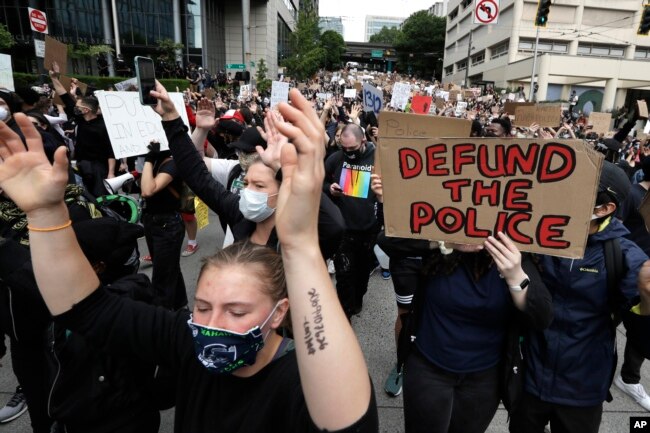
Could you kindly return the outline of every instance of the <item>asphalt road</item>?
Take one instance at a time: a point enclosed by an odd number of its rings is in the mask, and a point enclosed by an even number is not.
[[[383,390],[383,383],[395,360],[393,329],[396,310],[391,280],[383,280],[377,272],[372,275],[368,293],[364,301],[364,310],[357,316],[353,317],[352,323],[362,346],[376,390],[381,432],[399,433],[404,431],[403,420],[402,397],[392,398],[386,395]],[[199,233],[198,238],[200,248],[196,254],[181,260],[189,298],[193,299],[195,284],[201,264],[201,257],[211,254],[222,244],[223,234],[214,214],[210,214],[211,224]],[[615,400],[611,403],[605,403],[604,412],[600,431],[604,433],[626,433],[630,431],[629,425],[630,417],[650,415],[613,385],[612,392]],[[2,360],[0,371],[0,406],[10,398],[16,387],[16,380],[11,368],[9,356]],[[0,424],[0,433],[31,433],[28,413],[23,416],[7,424]],[[501,406],[487,432],[507,432],[507,414]],[[160,433],[173,433],[173,408],[163,414]],[[642,382],[646,389],[650,391],[650,371],[646,362],[642,369]],[[618,338],[619,355],[623,353],[625,338],[624,332],[619,327]],[[146,254],[146,247],[142,238],[141,254]],[[149,273],[152,268],[144,267],[141,271]]]

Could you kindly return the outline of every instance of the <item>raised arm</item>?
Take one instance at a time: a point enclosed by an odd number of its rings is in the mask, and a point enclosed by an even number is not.
[[[298,90],[294,89],[289,92],[293,106],[281,102],[279,109],[284,118],[291,124],[279,120],[276,124],[278,130],[290,139],[290,144],[283,146],[281,160],[283,180],[278,199],[276,214],[276,228],[280,241],[288,288],[300,376],[307,406],[312,420],[320,429],[337,430],[350,426],[357,421],[368,411],[371,398],[371,386],[365,361],[356,337],[341,307],[319,250],[317,223],[321,187],[324,175],[323,159],[325,132],[316,113]],[[340,383],[346,384],[346,393],[340,393]]]
[[[26,139],[28,150],[24,147],[20,138],[2,122],[0,122],[0,157],[3,162],[0,166],[0,186],[27,215],[32,261],[37,283],[48,308],[53,315],[60,314],[69,310],[99,287],[99,281],[89,262],[83,254],[72,229],[69,214],[63,200],[64,191],[68,178],[68,164],[65,147],[59,147],[54,154],[54,165],[50,164],[44,152],[40,135],[25,115],[19,113],[14,116]],[[52,266],[52,260],[56,256],[56,266]]]

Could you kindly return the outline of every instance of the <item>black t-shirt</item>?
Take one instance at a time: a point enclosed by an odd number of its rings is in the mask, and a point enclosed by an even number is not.
[[[152,196],[147,198],[144,212],[148,214],[157,214],[178,212],[180,205],[180,195],[182,192],[183,183],[179,176],[175,161],[171,158],[167,158],[162,161],[157,161],[154,165],[154,177],[159,173],[165,173],[171,176],[173,179],[169,185]],[[176,195],[171,191],[172,189],[178,194]]]
[[[310,417],[302,390],[295,351],[291,351],[270,363],[252,377],[246,378],[210,373],[196,358],[192,334],[187,324],[189,313],[180,311],[176,313],[112,295],[100,288],[63,315],[58,316],[54,319],[68,329],[79,332],[95,345],[110,354],[134,354],[143,361],[151,361],[168,368],[176,374],[177,386],[174,432],[179,433],[202,433],[225,432],[249,433],[302,432],[320,432]],[[339,431],[343,433],[370,433],[378,431],[378,416],[373,390],[367,412],[354,425]],[[362,376],[368,371],[358,371]]]
[[[75,156],[77,160],[100,161],[106,162],[109,158],[113,159],[115,158],[104,120],[102,116],[98,116],[97,118],[87,121],[80,117],[76,119],[78,123],[75,147]]]
[[[647,230],[643,218],[639,212],[638,209],[647,191],[639,184],[634,184],[631,189],[628,196],[622,204],[617,215],[623,222],[626,227],[631,233],[625,237],[636,243],[646,254],[650,256],[650,235]]]

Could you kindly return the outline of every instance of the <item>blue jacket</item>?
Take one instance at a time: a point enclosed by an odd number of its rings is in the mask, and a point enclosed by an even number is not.
[[[565,405],[582,407],[598,405],[606,400],[615,361],[615,335],[611,323],[603,243],[607,239],[619,237],[627,272],[620,284],[620,289],[626,299],[631,300],[638,295],[637,276],[640,268],[647,257],[634,243],[624,238],[629,232],[620,221],[613,219],[608,225],[597,233],[589,236],[583,260],[576,260],[540,255],[542,277],[553,298],[554,320],[546,330],[531,333],[527,340],[528,364],[525,387],[527,391],[544,401]]]

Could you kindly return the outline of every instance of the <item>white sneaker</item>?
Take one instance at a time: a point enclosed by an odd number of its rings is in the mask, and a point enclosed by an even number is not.
[[[646,410],[650,412],[650,398],[647,394],[644,388],[640,383],[636,384],[628,384],[623,382],[622,378],[619,374],[615,379],[614,382],[617,387],[626,394],[631,397],[641,406]]]

